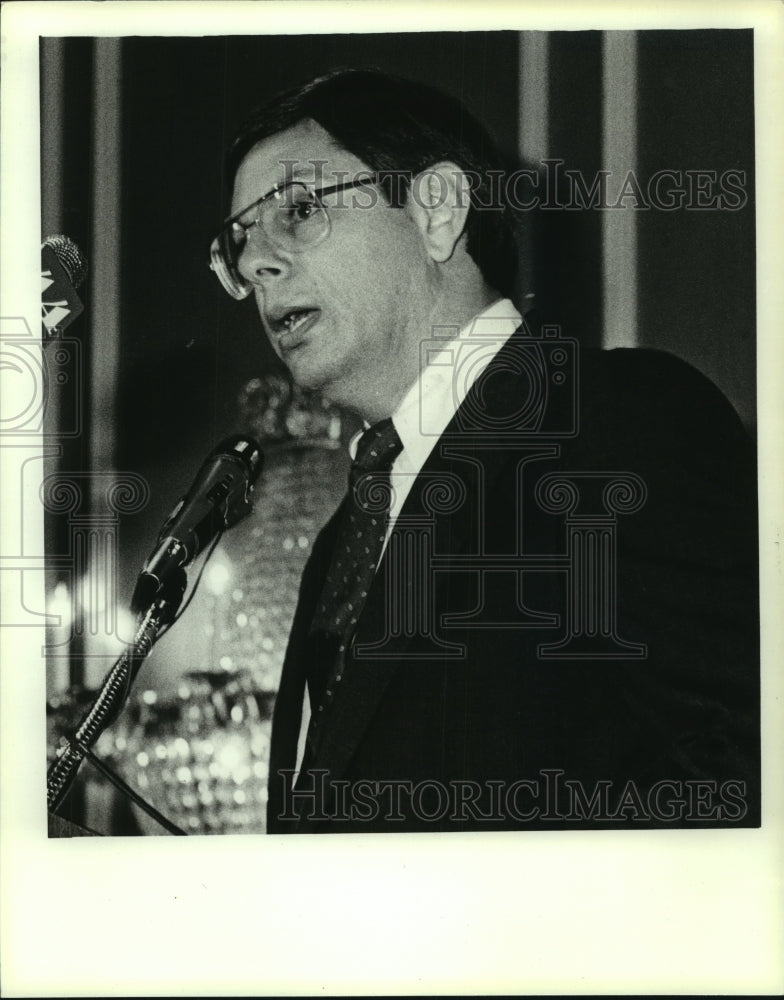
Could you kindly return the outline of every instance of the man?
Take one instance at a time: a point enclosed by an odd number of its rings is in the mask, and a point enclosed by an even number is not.
[[[497,159],[488,136],[457,102],[426,87],[368,71],[340,71],[276,99],[244,127],[230,151],[231,215],[212,247],[213,266],[232,297],[254,296],[266,335],[296,382],[359,414],[368,430],[353,443],[350,492],[318,538],[306,567],[275,708],[269,782],[268,831],[368,831],[756,824],[758,820],[758,704],[754,476],[750,446],[734,412],[716,389],[685,363],[653,351],[580,352],[574,338],[519,313],[511,301],[515,254]],[[306,688],[311,722],[301,721]]]

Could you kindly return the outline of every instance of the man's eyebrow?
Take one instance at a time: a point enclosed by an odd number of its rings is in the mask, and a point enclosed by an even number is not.
[[[255,197],[250,201],[236,209],[232,214],[236,215],[241,213],[247,209],[251,208],[261,199],[268,196],[274,191],[279,189],[291,181],[304,181],[304,177],[296,170],[276,179],[271,179],[262,184],[259,191]]]
[[[306,170],[296,169],[285,174],[278,182],[279,186],[292,181],[300,181],[304,183],[311,184],[315,183],[318,178],[314,178],[312,170]]]
[[[283,160],[278,162],[278,175],[282,177],[283,181],[293,178],[299,179],[304,173],[313,173],[313,165],[311,161],[293,160]]]
[[[299,181],[306,184],[319,186],[340,183],[357,172],[348,167],[341,168],[331,165],[330,159],[314,158],[304,160],[279,160],[279,166],[282,170],[282,175],[278,181],[279,185],[294,181]]]

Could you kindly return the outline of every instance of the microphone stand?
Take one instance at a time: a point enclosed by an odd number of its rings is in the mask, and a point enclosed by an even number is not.
[[[52,814],[63,802],[71,788],[83,759],[92,749],[103,732],[119,715],[142,664],[151,651],[162,629],[173,623],[184,593],[186,582],[185,572],[181,569],[181,575],[152,603],[147,612],[140,616],[135,636],[105,677],[95,698],[71,738],[58,752],[57,758],[47,772],[47,805]]]

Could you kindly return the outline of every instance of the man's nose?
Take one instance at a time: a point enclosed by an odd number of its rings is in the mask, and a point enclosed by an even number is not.
[[[238,268],[243,278],[253,284],[263,284],[264,280],[282,275],[288,270],[290,263],[287,254],[272,244],[260,226],[257,222],[246,230],[246,241],[238,261]]]

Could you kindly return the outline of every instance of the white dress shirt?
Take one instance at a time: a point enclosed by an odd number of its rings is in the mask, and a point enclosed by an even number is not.
[[[420,472],[439,438],[450,422],[472,386],[522,321],[521,315],[508,298],[496,301],[476,316],[458,332],[446,328],[439,335],[422,341],[420,353],[421,367],[419,375],[391,417],[404,447],[391,468],[390,482],[393,489],[387,532],[388,539],[415,479]],[[362,430],[351,438],[348,447],[353,461]]]

